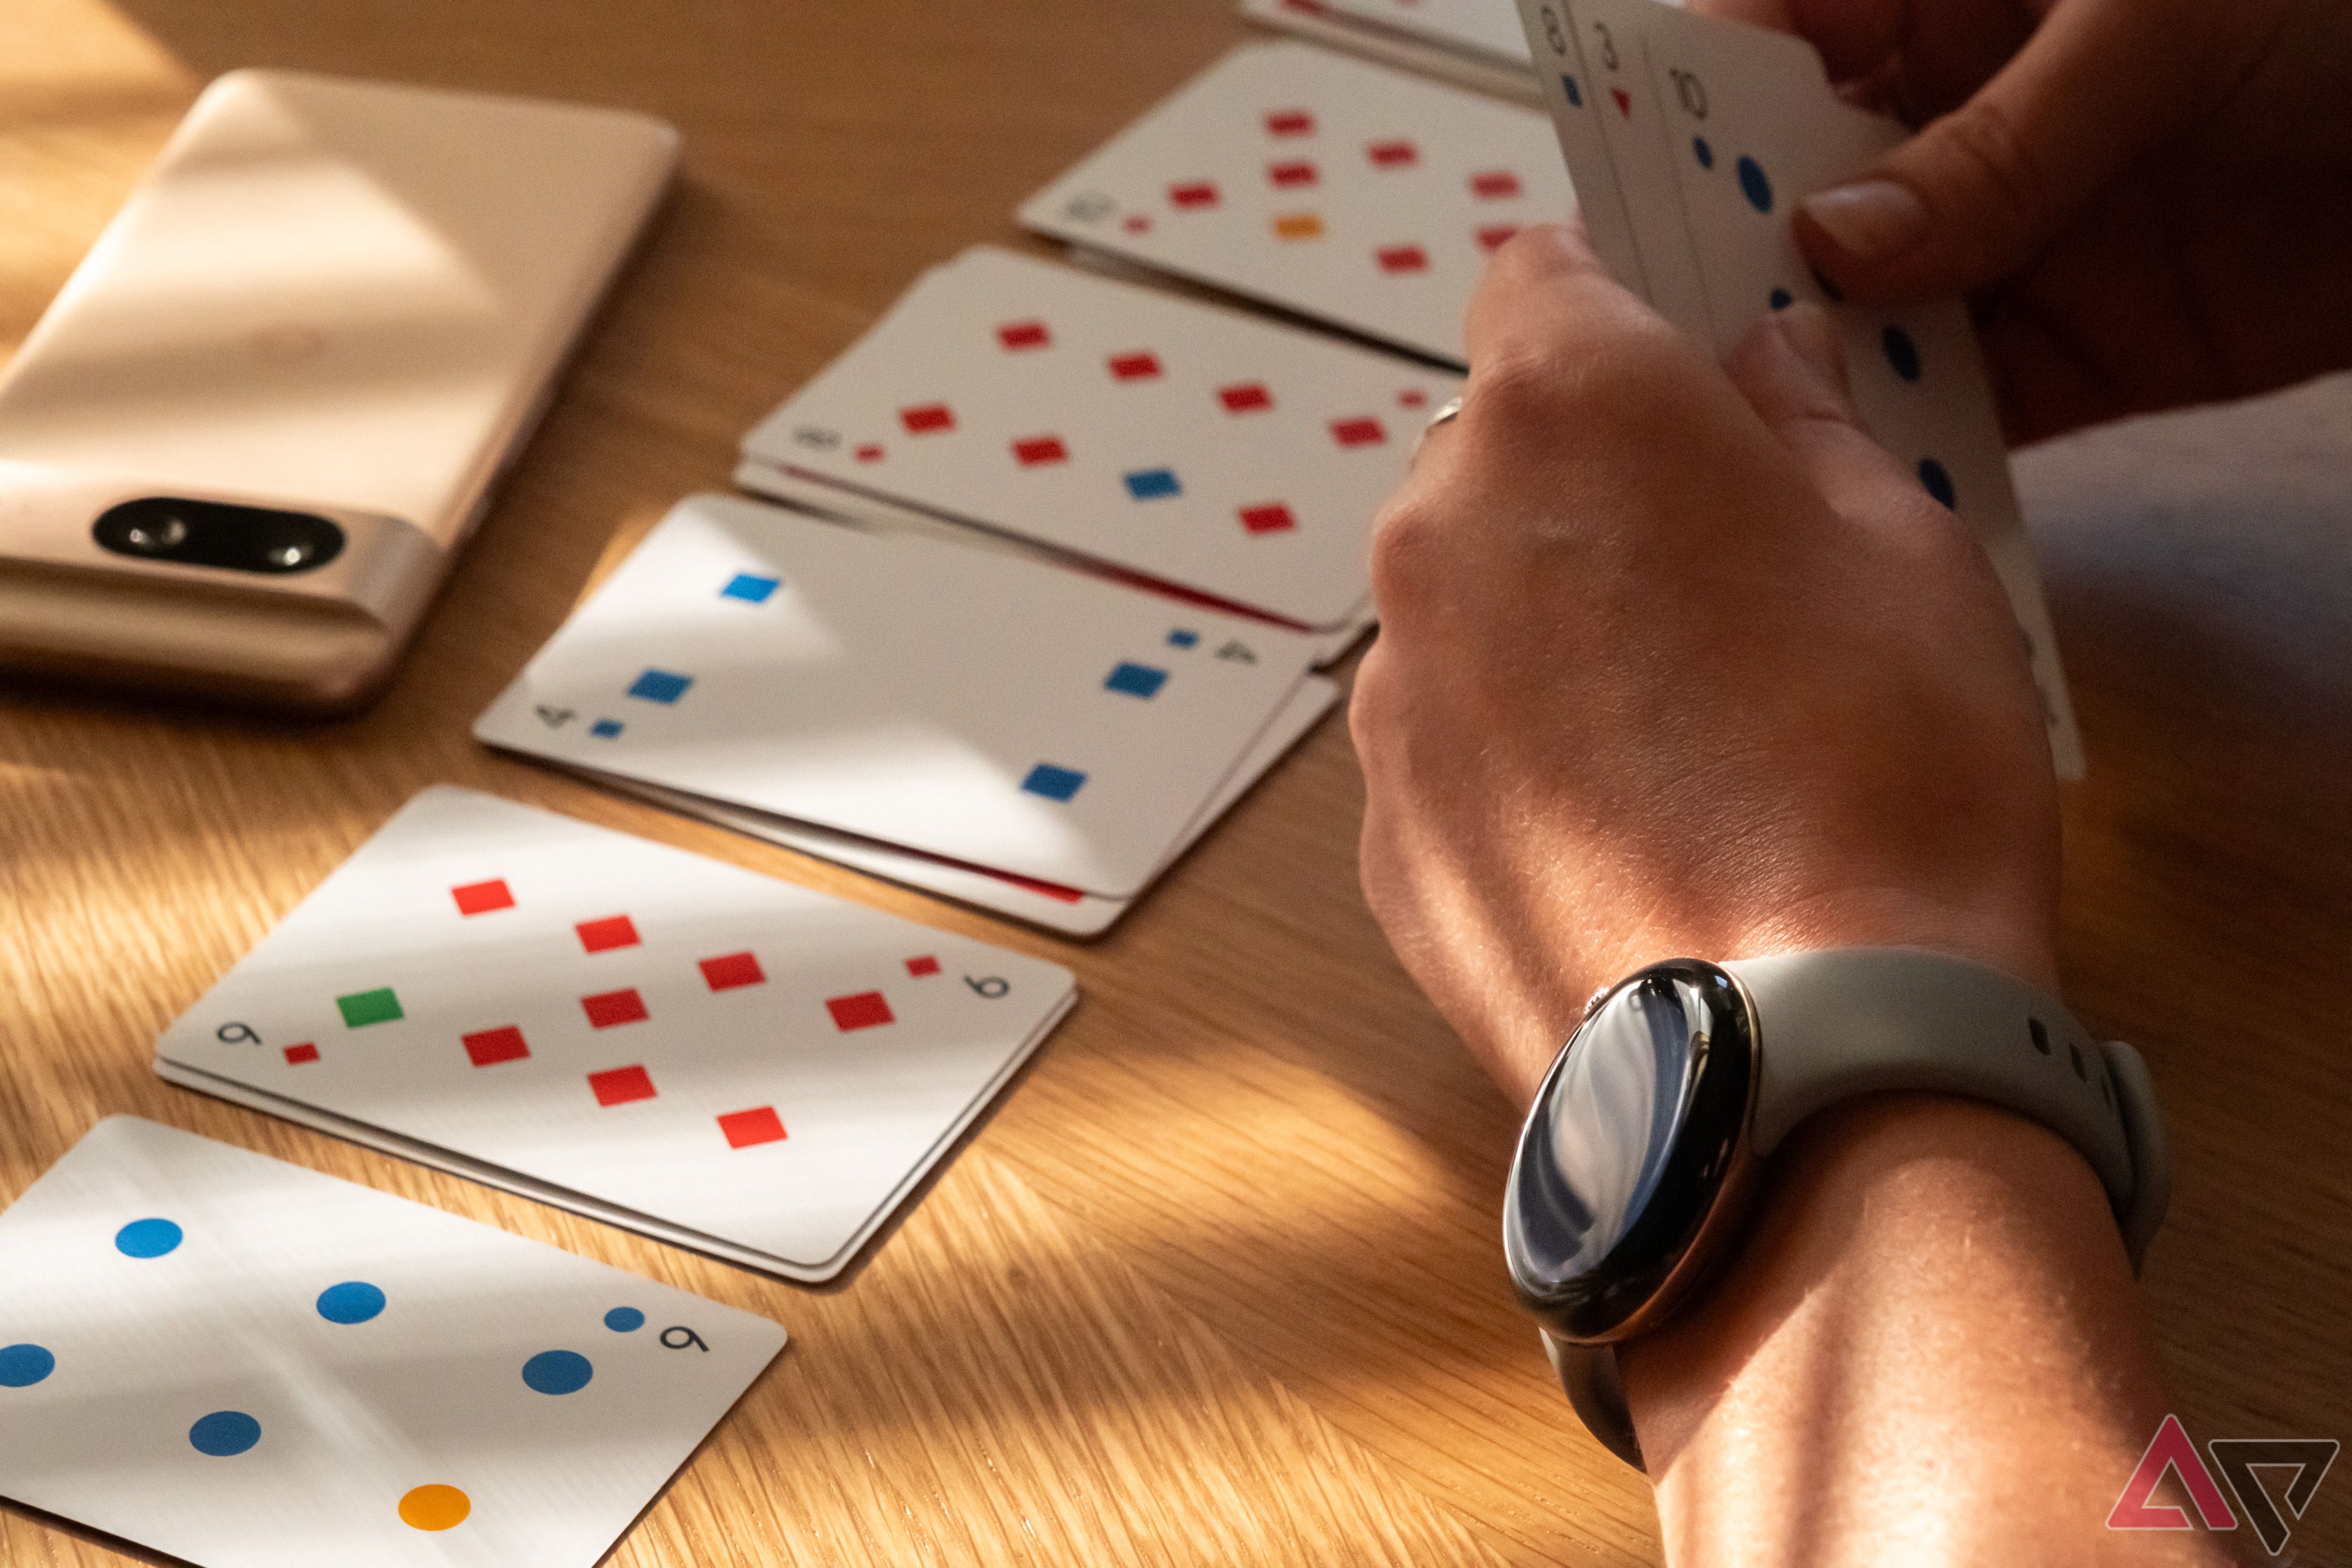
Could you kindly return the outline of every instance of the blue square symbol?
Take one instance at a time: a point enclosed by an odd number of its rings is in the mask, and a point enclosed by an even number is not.
[[[764,602],[780,585],[780,579],[747,573],[736,573],[721,591],[721,595],[756,604]]]
[[[692,684],[692,677],[649,667],[638,676],[627,689],[627,695],[665,704],[675,704]]]
[[[620,735],[625,727],[622,722],[607,718],[596,720],[592,726],[590,732],[592,736],[602,738],[612,738]]]
[[[1181,486],[1172,470],[1165,468],[1134,471],[1124,476],[1124,482],[1132,498],[1139,500],[1174,496],[1181,493]]]
[[[1168,678],[1166,671],[1129,662],[1120,662],[1104,683],[1107,689],[1148,699],[1155,695]]]
[[[1167,642],[1171,646],[1187,650],[1196,645],[1199,641],[1199,634],[1193,631],[1181,628],[1172,630],[1168,633]]]
[[[1067,801],[1073,798],[1086,780],[1087,775],[1083,772],[1040,762],[1033,768],[1021,785],[1023,790],[1059,801]]]

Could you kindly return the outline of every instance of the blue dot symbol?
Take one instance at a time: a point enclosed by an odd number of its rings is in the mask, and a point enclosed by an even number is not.
[[[330,1286],[319,1295],[316,1306],[320,1316],[330,1322],[341,1324],[354,1324],[368,1322],[381,1313],[386,1305],[386,1296],[379,1287],[363,1281],[347,1281]]]
[[[1776,311],[1786,308],[1793,302],[1793,297],[1790,290],[1784,287],[1776,287],[1770,292],[1769,298],[1769,308]]]
[[[526,1362],[522,1370],[523,1381],[534,1391],[551,1396],[569,1395],[587,1385],[593,1375],[593,1366],[586,1357],[570,1351],[551,1350],[536,1354]]]
[[[249,1415],[239,1411],[224,1410],[211,1413],[198,1419],[189,1429],[189,1441],[199,1452],[215,1457],[231,1457],[247,1452],[257,1445],[262,1430],[257,1420]]]
[[[1567,100],[1573,107],[1581,108],[1583,104],[1583,98],[1580,88],[1573,77],[1563,74],[1560,78]]]
[[[739,572],[733,576],[721,591],[723,596],[756,604],[764,602],[781,584],[777,578]]]
[[[1187,650],[1194,646],[1199,643],[1199,634],[1193,631],[1181,628],[1172,630],[1168,633],[1167,642],[1171,646]]]
[[[1956,489],[1948,472],[1936,458],[1927,457],[1920,461],[1917,471],[1922,485],[1935,499],[1948,509],[1956,506]]]
[[[608,1311],[603,1320],[607,1329],[619,1333],[630,1333],[641,1328],[646,1321],[644,1312],[632,1307],[621,1306]]]
[[[1736,172],[1742,193],[1758,213],[1769,213],[1773,203],[1773,194],[1769,181],[1763,169],[1752,157],[1742,155],[1737,160]]]
[[[1164,467],[1127,473],[1122,479],[1132,499],[1141,500],[1175,496],[1181,493],[1181,486],[1172,470]]]
[[[54,1354],[41,1345],[26,1343],[0,1347],[0,1387],[26,1387],[43,1382],[54,1370],[56,1364]]]
[[[117,1249],[126,1256],[136,1259],[151,1259],[163,1256],[174,1250],[184,1239],[183,1228],[169,1219],[152,1218],[130,1222],[118,1230],[114,1239]]]
[[[1155,695],[1168,678],[1166,671],[1129,662],[1122,662],[1116,666],[1105,682],[1106,689],[1148,699]]]
[[[691,676],[648,667],[627,688],[627,695],[665,704],[675,704],[692,684]]]
[[[1882,349],[1890,365],[1900,378],[1906,382],[1917,382],[1921,373],[1921,360],[1915,341],[1900,326],[1890,324],[1882,332]]]
[[[1058,801],[1069,801],[1077,792],[1087,778],[1084,772],[1041,762],[1034,767],[1022,782],[1022,790]]]
[[[599,738],[613,738],[618,737],[625,727],[622,722],[604,717],[594,722],[590,728],[591,735]]]
[[[1694,136],[1693,141],[1693,150],[1696,162],[1703,170],[1711,170],[1714,165],[1714,155],[1710,145],[1705,138]]]

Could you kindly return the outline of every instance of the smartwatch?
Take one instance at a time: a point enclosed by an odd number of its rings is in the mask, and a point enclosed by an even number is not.
[[[2004,1107],[2047,1126],[2082,1152],[2105,1187],[2136,1271],[2169,1199],[2170,1162],[2149,1076],[2131,1046],[2093,1039],[2056,998],[1995,968],[1942,954],[1901,947],[1807,952],[1717,964],[1678,958],[1645,967],[1597,994],[1542,1082],[1522,1133],[1505,1205],[1505,1252],[1517,1293],[1540,1321],[1546,1349],[1578,1414],[1600,1442],[1638,1469],[1643,1462],[1617,1371],[1614,1344],[1655,1328],[1683,1306],[1737,1247],[1767,1158],[1795,1126],[1838,1101],[1883,1091],[1925,1091],[1967,1096]]]

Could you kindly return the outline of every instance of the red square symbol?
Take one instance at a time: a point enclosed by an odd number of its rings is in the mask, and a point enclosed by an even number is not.
[[[1020,439],[1013,442],[1013,450],[1017,461],[1024,466],[1067,461],[1067,451],[1059,437],[1048,435]]]
[[[1367,147],[1368,157],[1375,166],[1385,168],[1409,167],[1417,162],[1417,152],[1413,143],[1408,140],[1398,139],[1370,143]]]
[[[1272,405],[1270,392],[1263,383],[1243,383],[1220,388],[1217,396],[1228,413],[1255,412],[1269,409]]]
[[[600,1029],[643,1020],[650,1016],[637,989],[632,988],[582,998],[582,1005],[592,1026]]]
[[[1238,516],[1245,529],[1252,534],[1290,531],[1297,527],[1294,516],[1286,505],[1279,503],[1267,503],[1240,508]]]
[[[1426,271],[1428,264],[1427,255],[1421,246],[1412,243],[1381,247],[1376,251],[1376,259],[1381,269],[1389,273]]]
[[[828,998],[824,1004],[839,1030],[847,1031],[895,1022],[893,1013],[879,990]]]
[[[284,1059],[290,1064],[299,1064],[319,1061],[320,1053],[316,1044],[306,1042],[287,1047],[284,1051]]]
[[[747,951],[700,960],[698,966],[710,989],[718,991],[764,983],[764,974],[754,955]]]
[[[1469,178],[1469,186],[1474,195],[1483,199],[1500,199],[1518,196],[1522,191],[1521,183],[1516,174],[1506,169],[1474,172]]]
[[[954,419],[949,407],[942,402],[906,407],[899,412],[902,423],[910,434],[926,434],[954,428]]]
[[[1397,402],[1402,408],[1417,409],[1425,405],[1427,402],[1427,394],[1424,391],[1415,388],[1409,388],[1400,392],[1397,395]]]
[[[863,444],[855,448],[854,455],[856,461],[863,463],[868,463],[880,460],[884,455],[884,449],[879,444]]]
[[[1169,188],[1169,196],[1171,204],[1179,208],[1189,209],[1214,207],[1218,202],[1218,191],[1213,182],[1205,180],[1175,183]]]
[[[1385,444],[1385,430],[1376,419],[1366,416],[1332,421],[1330,429],[1335,440],[1343,447]]]
[[[1108,361],[1109,370],[1116,380],[1123,381],[1157,378],[1161,374],[1161,366],[1154,354],[1149,351],[1137,351],[1110,356]]]
[[[1042,321],[1030,320],[1000,326],[997,334],[1005,350],[1015,350],[1039,348],[1050,345],[1048,329]]]
[[[1121,226],[1124,231],[1132,234],[1140,234],[1149,231],[1151,225],[1151,219],[1145,214],[1130,214],[1122,220]]]
[[[574,927],[585,951],[594,953],[639,945],[640,939],[629,916],[623,915],[579,923]]]
[[[461,1041],[474,1066],[484,1067],[504,1061],[527,1058],[530,1053],[520,1028],[505,1026],[490,1030],[464,1035]]]
[[[919,977],[932,976],[940,972],[940,965],[935,956],[924,956],[909,958],[905,961],[906,971],[911,976]]]
[[[772,1107],[763,1107],[719,1115],[717,1121],[730,1147],[739,1148],[783,1140],[788,1136],[779,1116]]]
[[[1493,251],[1507,242],[1517,233],[1519,225],[1511,224],[1484,225],[1475,231],[1476,241],[1483,250]]]
[[[645,1067],[640,1064],[588,1073],[587,1082],[600,1107],[655,1098],[656,1092]]]
[[[1318,182],[1317,167],[1311,161],[1298,160],[1268,164],[1267,173],[1270,183],[1278,188],[1293,188],[1313,185]]]
[[[1266,131],[1273,136],[1296,136],[1311,134],[1316,127],[1313,116],[1307,111],[1296,109],[1268,111],[1263,118]]]
[[[469,916],[513,907],[516,902],[503,879],[491,880],[454,887],[450,891],[461,915]]]

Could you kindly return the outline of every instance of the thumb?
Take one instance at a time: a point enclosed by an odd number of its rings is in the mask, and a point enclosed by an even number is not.
[[[1889,515],[1890,502],[1902,516],[1935,509],[1925,488],[1862,427],[1850,396],[1842,350],[1833,324],[1819,307],[1800,302],[1763,317],[1746,335],[1725,363],[1727,373],[1759,415],[1796,459],[1806,478],[1837,515],[1851,519],[1875,520]]]
[[[2060,0],[2021,49],[1971,98],[1846,183],[1815,193],[1800,204],[1795,228],[1808,256],[1842,292],[1857,298],[1885,300],[1947,297],[1984,287],[2015,272],[2134,162],[2179,133],[2237,73],[2222,16],[2233,7],[2203,0]]]

